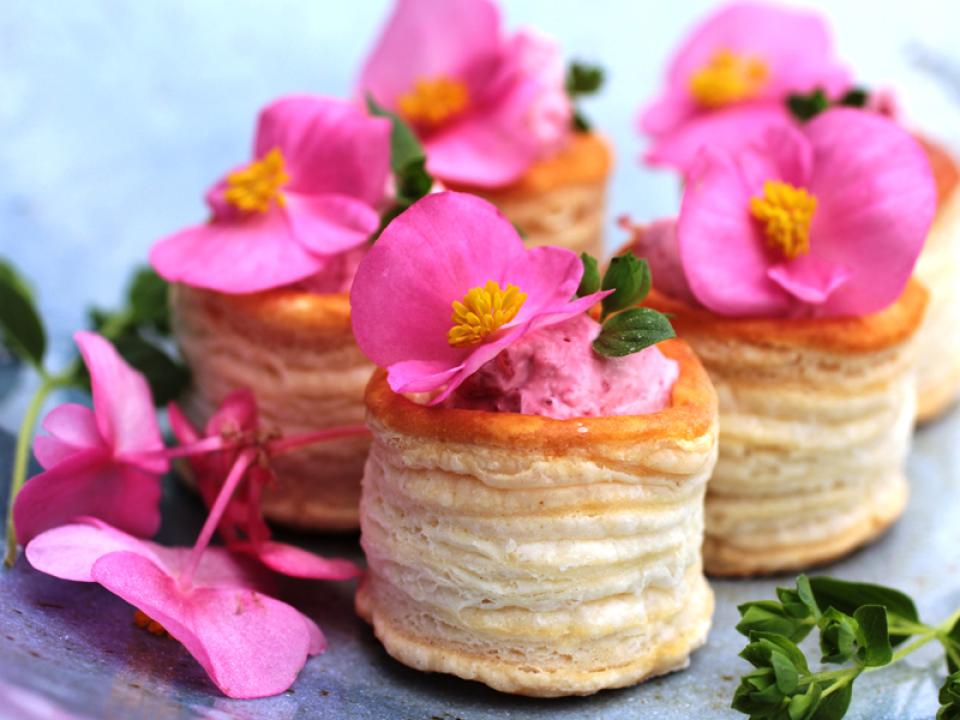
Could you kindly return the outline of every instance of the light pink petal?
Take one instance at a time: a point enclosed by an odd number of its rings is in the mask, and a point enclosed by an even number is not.
[[[821,305],[827,301],[829,297],[853,276],[850,268],[824,263],[817,258],[808,254],[790,261],[771,266],[767,275],[789,293],[805,304]]]
[[[288,193],[284,210],[295,238],[305,250],[320,256],[329,256],[348,251],[365,243],[379,227],[380,215],[369,205],[345,195],[303,195]]]
[[[327,558],[313,554],[298,547],[278,542],[267,541],[255,543],[237,543],[230,546],[232,551],[251,555],[275,572],[294,577],[310,579],[343,580],[357,577],[363,572],[355,563],[339,558]]]
[[[309,637],[309,655],[313,656],[321,654],[325,652],[327,648],[327,641],[319,626],[311,619],[305,615],[301,615],[306,626]]]
[[[500,50],[500,21],[498,9],[491,0],[398,0],[365,64],[358,83],[358,92],[362,97],[369,93],[382,104],[395,109],[399,97],[412,89],[417,79],[460,78],[476,64],[495,57]]]
[[[168,419],[172,431],[177,440],[182,444],[190,444],[199,440],[200,436],[196,429],[175,402],[170,402],[167,407]]]
[[[123,551],[136,553],[156,562],[161,562],[154,550],[155,545],[138,539],[93,518],[81,518],[82,522],[64,525],[47,530],[33,538],[25,547],[25,556],[35,569],[61,579],[84,582],[93,582],[92,567],[97,560],[108,553]]]
[[[264,592],[272,590],[274,585],[272,577],[262,567],[246,558],[237,556],[223,547],[216,546],[207,548],[203,553],[193,576],[194,585],[208,587],[250,588]],[[171,576],[178,577],[189,564],[192,554],[192,547],[171,547],[161,546],[154,543],[145,543],[151,548],[157,559],[157,564]]]
[[[168,471],[169,463],[162,458],[148,455],[164,449],[151,393],[145,378],[126,363],[108,341],[93,332],[76,332],[74,338],[90,375],[95,416],[99,433],[110,447],[115,457],[122,458],[147,472],[162,473]],[[137,457],[145,452],[147,457]]]
[[[693,305],[699,304],[691,291],[686,279],[680,257],[676,233],[676,219],[670,218],[655,221],[645,226],[634,226],[631,250],[637,257],[646,259],[651,269],[654,287],[669,296]]]
[[[146,537],[155,534],[160,524],[159,502],[161,493],[161,483],[157,476],[130,465],[118,464],[98,451],[86,451],[30,479],[18,494],[14,506],[14,520],[18,541],[24,545],[41,532],[68,523],[81,515],[96,517],[123,531]]]
[[[325,261],[309,252],[297,242],[283,212],[275,208],[265,213],[252,215],[242,220],[227,222],[213,222],[188,228],[165,238],[154,245],[150,252],[150,263],[165,280],[232,294],[252,293],[279,287],[308,278],[322,268]]]
[[[138,608],[160,624],[194,656],[220,690],[232,698],[255,698],[278,694],[289,688],[302,668],[315,641],[301,614],[289,605],[248,589],[195,587],[183,591],[176,581],[155,564],[137,554],[117,551],[103,557],[93,565],[92,576],[106,588]]]
[[[395,392],[404,393],[429,392],[446,384],[463,369],[463,364],[450,367],[447,363],[426,361],[411,360],[395,362],[388,367],[388,383]]]
[[[687,180],[677,227],[677,238],[684,271],[691,290],[701,304],[718,314],[737,316],[761,316],[783,314],[791,307],[791,297],[766,274],[772,257],[749,210],[750,191],[737,165],[727,156],[705,150]]]
[[[240,388],[229,393],[208,421],[205,430],[207,436],[215,436],[224,433],[252,432],[258,430],[259,417],[256,399],[252,391],[247,388]]]
[[[98,429],[94,413],[90,408],[76,404],[68,403],[57,406],[44,417],[42,427],[51,434],[47,436],[37,436],[34,441],[34,453],[41,466],[48,469],[81,451],[95,449],[108,452],[107,447]]]
[[[771,103],[754,103],[736,106],[707,114],[702,114],[652,139],[644,160],[652,165],[675,167],[683,173],[689,172],[703,147],[709,147],[718,151],[726,151],[734,154],[762,138],[767,130],[791,121],[783,102]]]
[[[255,157],[261,157],[274,148],[281,150],[290,179],[283,191],[302,195],[337,194],[350,197],[369,206],[377,205],[383,199],[390,170],[390,121],[384,118],[371,116],[355,104],[321,96],[295,95],[281,98],[269,104],[260,112],[255,147]]]
[[[811,228],[811,256],[821,264],[853,269],[849,281],[832,293],[820,309],[826,315],[862,315],[878,311],[891,304],[902,292],[911,274],[926,237],[936,209],[936,189],[927,157],[919,144],[904,130],[889,120],[873,113],[847,109],[834,109],[820,115],[804,127],[814,151],[814,172],[809,189],[819,200]]]
[[[811,144],[799,129],[792,124],[784,122],[764,129],[762,133],[735,155],[744,182],[752,198],[762,196],[765,182],[771,180],[787,182],[795,187],[806,188],[809,184],[813,161],[813,150]]]

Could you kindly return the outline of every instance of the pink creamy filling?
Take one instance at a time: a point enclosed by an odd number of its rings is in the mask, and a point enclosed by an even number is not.
[[[678,363],[666,357],[655,346],[621,358],[605,358],[594,352],[590,344],[600,332],[600,324],[584,314],[531,334],[503,351],[464,382],[441,405],[448,407],[528,414],[560,419],[587,417],[648,414],[664,409],[670,404],[672,388],[679,374]]]

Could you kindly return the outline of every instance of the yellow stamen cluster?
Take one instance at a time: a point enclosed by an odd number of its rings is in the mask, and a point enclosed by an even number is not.
[[[496,331],[515,317],[527,298],[527,294],[522,292],[516,285],[510,284],[503,290],[497,282],[490,280],[483,286],[474,288],[468,291],[462,301],[454,301],[452,305],[453,311],[451,319],[454,324],[448,333],[448,343],[454,347],[461,347],[478,344],[485,338]]]
[[[690,77],[689,84],[690,92],[698,103],[708,108],[716,108],[756,97],[767,81],[770,72],[767,65],[761,58],[739,55],[727,50],[722,49],[715,52],[708,63]]]
[[[769,180],[764,183],[763,197],[755,197],[750,200],[750,212],[761,224],[768,245],[780,250],[788,259],[792,259],[809,251],[810,241],[809,235],[812,219],[817,206],[817,199],[805,190],[781,181]]]
[[[442,76],[430,79],[422,78],[416,81],[412,90],[399,97],[398,104],[399,112],[409,121],[415,124],[430,126],[437,126],[463,111],[467,107],[469,100],[469,92],[465,83],[456,79]]]
[[[146,630],[150,633],[157,636],[163,636],[167,635],[165,628],[140,610],[136,610],[134,614],[134,624],[138,627]]]
[[[251,163],[243,169],[230,173],[227,178],[226,200],[240,210],[246,212],[266,212],[273,201],[282,206],[286,201],[279,189],[290,179],[285,169],[285,162],[282,154],[278,148],[274,148],[259,160]]]

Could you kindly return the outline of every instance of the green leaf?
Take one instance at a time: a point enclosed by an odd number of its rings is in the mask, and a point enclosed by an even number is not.
[[[634,353],[667,339],[675,337],[675,332],[666,316],[652,309],[640,307],[626,310],[615,315],[604,322],[600,335],[595,339],[592,345],[594,350],[601,355],[608,357],[620,357]]]
[[[602,290],[615,290],[602,300],[602,317],[637,304],[645,298],[651,289],[652,281],[649,265],[645,259],[638,258],[632,253],[628,253],[613,258],[603,278],[602,285]]]
[[[899,590],[874,584],[844,581],[829,577],[816,577],[809,580],[816,601],[820,608],[832,607],[851,616],[859,606],[866,605],[883,605],[891,616],[919,624],[919,616],[913,600]],[[891,633],[891,643],[895,646],[910,636]]]
[[[778,689],[785,695],[791,695],[797,690],[799,678],[799,674],[790,659],[780,652],[773,652],[771,655],[771,666],[774,672]]]
[[[810,586],[809,579],[804,575],[800,575],[796,580],[797,589],[783,588],[777,588],[776,592],[780,601],[788,615],[800,619],[812,618],[817,619],[821,615]]]
[[[787,99],[787,105],[789,110],[797,120],[804,122],[811,119],[828,108],[830,103],[823,89],[818,88],[807,94],[790,94]]]
[[[576,292],[577,297],[584,297],[600,290],[600,278],[597,259],[583,251],[580,256],[583,266],[583,273],[580,284]]]
[[[581,109],[574,107],[572,114],[572,126],[574,131],[580,133],[585,133],[590,132],[592,128],[592,124]]]
[[[948,632],[946,638],[947,643],[952,643],[956,655],[960,655],[960,619],[959,619]],[[960,664],[954,660],[954,656],[947,654],[947,662],[948,670],[951,674],[960,672]]]
[[[842,663],[850,660],[859,648],[860,629],[854,618],[830,607],[823,615],[820,622],[820,645],[822,653],[822,663]]]
[[[397,115],[378,104],[372,95],[368,94],[366,100],[368,110],[372,115],[388,118],[391,122],[391,166],[396,184],[397,201],[404,209],[429,193],[433,183],[433,179],[426,170],[426,153],[410,126]]]
[[[42,369],[46,346],[46,334],[41,317],[34,303],[28,284],[9,262],[0,259],[0,337],[12,352],[32,364],[38,369]]]
[[[818,683],[811,681],[806,692],[802,694],[795,695],[791,698],[787,709],[788,715],[790,720],[808,720],[816,710],[821,698],[821,689]]]
[[[568,67],[565,82],[566,91],[571,98],[593,94],[599,91],[605,82],[605,73],[601,66],[576,61],[572,61]]]
[[[944,684],[939,691],[938,699],[941,706],[936,717],[939,720],[960,720],[960,671],[947,677]]]
[[[132,322],[139,325],[147,325],[165,336],[170,334],[170,312],[168,300],[169,284],[151,268],[147,266],[143,266],[136,269],[128,290],[127,297]]]
[[[866,605],[857,608],[853,616],[860,628],[859,642],[861,646],[858,655],[859,662],[867,667],[879,667],[891,663],[893,652],[889,636],[886,608],[879,605]]]
[[[813,628],[812,624],[789,615],[781,604],[774,601],[754,601],[739,606],[741,620],[736,627],[737,631],[748,637],[755,633],[766,633],[783,636],[794,642],[799,642],[805,638]]]
[[[814,713],[810,716],[808,720],[839,720],[844,717],[852,699],[852,681],[830,693],[832,694],[822,698]]]
[[[863,88],[852,88],[845,93],[836,104],[842,106],[860,108],[866,107],[869,100],[869,93]]]

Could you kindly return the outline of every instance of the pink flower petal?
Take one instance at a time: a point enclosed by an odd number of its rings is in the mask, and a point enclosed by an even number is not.
[[[259,417],[255,395],[247,388],[240,388],[229,393],[208,421],[205,430],[207,436],[217,436],[226,432],[231,433],[253,432],[258,429]]]
[[[150,263],[164,279],[170,282],[180,282],[191,286],[235,294],[258,292],[300,281],[312,276],[323,267],[325,260],[311,253],[296,240],[284,212],[276,208],[236,222],[214,222],[188,228],[159,241],[150,251]]]
[[[168,419],[172,431],[174,435],[181,444],[190,444],[199,440],[201,436],[180,408],[174,401],[167,405]]]
[[[821,313],[833,316],[862,315],[878,311],[894,302],[903,290],[919,255],[936,210],[936,189],[927,157],[918,143],[903,129],[889,120],[873,113],[847,109],[834,109],[820,115],[804,128],[814,150],[814,169],[809,190],[817,197],[818,205],[812,222],[810,256],[822,264],[852,269],[850,280],[830,295],[821,308]]]
[[[370,93],[382,104],[395,109],[399,97],[412,89],[417,79],[460,78],[474,65],[496,57],[499,51],[500,39],[500,18],[496,5],[489,0],[398,0],[365,64],[359,80],[358,92],[362,96]]]
[[[285,210],[294,237],[305,250],[321,256],[330,256],[350,250],[365,243],[379,227],[380,215],[370,206],[349,196],[331,194],[311,196],[287,193]]]
[[[109,342],[95,333],[80,331],[73,336],[90,373],[94,410],[99,433],[109,445],[115,458],[123,457],[146,472],[161,473],[168,471],[169,463],[161,457],[136,457],[142,453],[156,452],[164,448],[149,387],[142,375],[131,368],[120,356]],[[77,432],[88,433],[85,425]],[[71,417],[75,420],[80,419],[74,412]]]
[[[719,314],[737,316],[774,315],[786,313],[791,307],[790,296],[766,275],[773,253],[766,249],[765,242],[748,209],[752,194],[738,165],[729,157],[705,149],[688,177],[677,226],[677,235],[681,260],[691,290],[701,304]]]
[[[248,554],[254,557],[271,570],[288,576],[309,579],[342,580],[354,578],[362,574],[362,570],[352,562],[338,558],[326,558],[314,554],[295,546],[277,542],[268,541],[255,543],[237,543],[230,546],[231,551]]]
[[[18,494],[14,506],[14,523],[19,543],[25,545],[41,532],[67,523],[80,516],[92,516],[101,519],[122,530],[141,536],[151,536],[158,530],[160,523],[159,504],[161,489],[159,477],[133,466],[116,463],[99,451],[84,451],[30,479]]]
[[[300,195],[338,194],[350,197],[371,208],[383,200],[390,171],[390,121],[384,118],[370,116],[356,105],[340,100],[317,96],[295,95],[281,98],[267,105],[260,113],[254,154],[258,159],[276,147],[281,150],[290,180],[284,188],[285,192]]]
[[[679,254],[675,218],[656,220],[645,226],[635,226],[630,250],[638,257],[646,259],[650,265],[654,287],[669,296],[695,306],[699,305],[688,285]]]
[[[156,564],[136,553],[114,552],[104,556],[93,565],[92,574],[95,580],[157,621],[195,657],[222,692],[232,698],[253,698],[270,696],[284,691],[294,682],[316,641],[299,612],[282,602],[248,589],[193,587],[185,590]]]
[[[852,276],[852,271],[848,268],[829,264],[821,261],[817,258],[808,254],[787,262],[771,266],[767,275],[786,291],[804,303],[811,305],[823,305],[833,293],[845,284]]]
[[[47,436],[37,436],[34,441],[34,453],[41,466],[47,470],[81,451],[95,449],[108,454],[109,451],[99,431],[94,413],[90,408],[76,404],[68,403],[57,406],[44,417],[42,427],[51,434]]]

